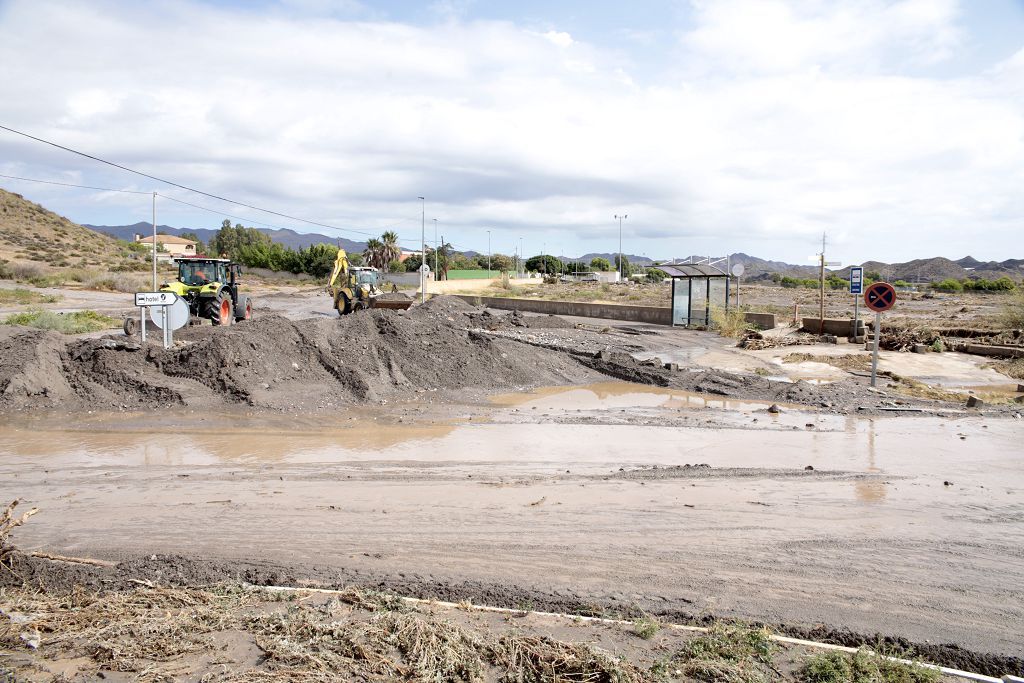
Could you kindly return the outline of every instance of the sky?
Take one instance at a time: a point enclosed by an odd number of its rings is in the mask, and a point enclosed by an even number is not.
[[[301,0],[152,2],[0,0],[0,124],[234,201],[225,202],[164,185],[0,130],[0,174],[98,187],[152,192],[206,207],[206,211],[158,198],[157,222],[185,228],[217,228],[223,219],[361,239],[393,228],[409,249],[437,232],[459,249],[511,254],[522,242],[525,254],[611,252],[621,249],[657,259],[738,252],[808,265],[827,234],[827,257],[845,264],[930,257],[1024,258],[1024,0],[687,0],[542,2]],[[121,225],[151,220],[151,197],[0,179],[0,184],[80,223]],[[252,210],[242,202],[339,228],[333,230]]]

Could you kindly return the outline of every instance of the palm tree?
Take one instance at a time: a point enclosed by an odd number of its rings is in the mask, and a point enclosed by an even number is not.
[[[363,254],[365,262],[372,267],[382,268],[381,263],[385,246],[383,242],[375,238],[370,238],[367,242],[366,247]]]
[[[396,232],[388,230],[384,232],[380,238],[383,247],[382,252],[382,261],[384,265],[383,269],[386,270],[392,261],[398,260],[401,255],[401,249],[398,244],[398,236]]]

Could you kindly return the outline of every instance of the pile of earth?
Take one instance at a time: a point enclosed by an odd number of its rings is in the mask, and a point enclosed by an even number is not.
[[[227,328],[197,327],[180,331],[173,349],[141,345],[133,338],[117,335],[96,339],[66,341],[57,333],[17,327],[0,328],[0,411],[46,407],[131,409],[157,405],[198,407],[228,403],[271,409],[302,410],[326,409],[341,404],[383,400],[438,389],[512,390],[523,387],[580,382],[598,377],[566,354],[495,338],[469,330],[475,309],[458,299],[440,296],[407,311],[365,311],[350,316],[292,321],[278,316],[263,316]]]

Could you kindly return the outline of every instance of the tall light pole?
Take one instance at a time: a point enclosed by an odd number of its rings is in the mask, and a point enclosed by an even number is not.
[[[435,231],[435,268],[434,270],[435,282],[438,281],[439,274],[438,267],[438,251],[437,224],[438,218],[433,219]]]
[[[425,274],[423,267],[426,263],[425,258],[425,198],[421,196],[417,198],[421,200],[421,260],[420,273],[421,295],[421,304],[425,302],[425,291],[426,287]]]
[[[157,291],[157,239],[156,216],[156,201],[157,193],[153,191],[152,202],[152,229],[153,233],[152,256],[152,287],[153,291]],[[145,321],[143,321],[143,325],[145,325]]]
[[[522,265],[522,272],[526,273],[525,272],[525,255],[523,247],[523,239],[524,238],[520,237],[519,252]]]
[[[491,269],[491,231],[487,229],[488,239],[488,275],[490,275]]]
[[[623,278],[623,264],[622,241],[622,221],[628,217],[628,215],[616,215],[613,217],[619,221],[619,259],[618,266],[620,281],[621,282]]]

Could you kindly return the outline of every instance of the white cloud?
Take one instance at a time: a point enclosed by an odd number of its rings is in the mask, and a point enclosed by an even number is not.
[[[1023,53],[970,78],[944,79],[914,73],[919,65],[951,58],[961,39],[956,5],[942,2],[783,3],[716,2],[698,6],[693,29],[681,38],[680,68],[635,79],[612,52],[554,29],[544,34],[506,22],[464,22],[450,16],[434,26],[255,13],[177,3],[133,6],[15,0],[0,7],[0,76],[6,86],[0,121],[210,191],[324,221],[369,228],[401,222],[400,231],[418,235],[420,194],[458,244],[480,250],[484,227],[495,229],[495,243],[522,235],[538,249],[541,239],[603,252],[617,231],[612,214],[629,212],[626,234],[638,251],[665,255],[698,251],[697,235],[713,248],[757,252],[755,240],[775,245],[767,256],[802,260],[813,237],[827,228],[853,259],[934,255],[1019,256],[1024,162]],[[0,158],[16,160],[21,176],[79,169],[87,180],[107,172],[93,164],[0,135]],[[84,196],[60,210],[83,212],[85,221],[117,221],[104,202]],[[137,178],[106,174],[105,182],[134,183]],[[896,243],[892,251],[877,253],[883,237]]]

